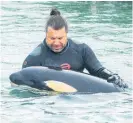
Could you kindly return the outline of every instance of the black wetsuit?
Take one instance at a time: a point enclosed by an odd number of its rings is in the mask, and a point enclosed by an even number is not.
[[[104,68],[101,64],[96,57],[94,53],[89,46],[83,43],[84,44],[77,44],[70,39],[68,39],[68,41],[67,45],[63,50],[62,52],[58,53],[53,52],[46,44],[45,40],[40,44],[28,55],[23,64],[22,68],[28,67],[31,66],[47,66],[60,67],[61,64],[66,63],[70,64],[71,68],[71,70],[82,72],[84,69],[85,68],[87,69],[89,73],[93,75],[98,76],[99,71],[103,70]]]

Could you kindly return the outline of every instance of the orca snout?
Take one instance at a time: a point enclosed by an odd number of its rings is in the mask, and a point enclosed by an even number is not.
[[[14,82],[15,78],[14,73],[10,75],[9,78],[11,82]]]
[[[34,86],[34,82],[30,81],[32,80],[25,79],[27,78],[20,73],[21,72],[17,72],[12,74],[9,76],[10,81],[15,84],[19,85],[23,85]]]
[[[20,84],[17,82],[22,80],[22,79],[21,75],[18,73],[14,73],[9,76],[10,81],[16,84]]]

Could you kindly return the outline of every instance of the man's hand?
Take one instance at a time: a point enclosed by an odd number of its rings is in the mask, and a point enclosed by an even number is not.
[[[113,83],[119,86],[119,87],[128,88],[128,85],[120,78],[121,77],[116,74],[114,74],[110,76],[107,80],[107,82],[112,83]]]

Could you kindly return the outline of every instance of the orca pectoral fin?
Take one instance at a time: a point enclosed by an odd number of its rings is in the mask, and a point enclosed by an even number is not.
[[[77,92],[77,90],[73,87],[63,82],[51,80],[47,80],[49,81],[45,81],[46,85],[46,86],[54,91],[59,92],[69,92],[67,93],[72,92]]]

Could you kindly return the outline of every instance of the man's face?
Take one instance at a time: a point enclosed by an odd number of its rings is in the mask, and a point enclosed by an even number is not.
[[[48,27],[48,29],[46,35],[46,41],[47,45],[51,48],[52,51],[57,52],[57,53],[62,51],[66,45],[67,43],[67,34],[64,26],[63,28],[62,28],[58,30],[53,29],[52,27]]]

